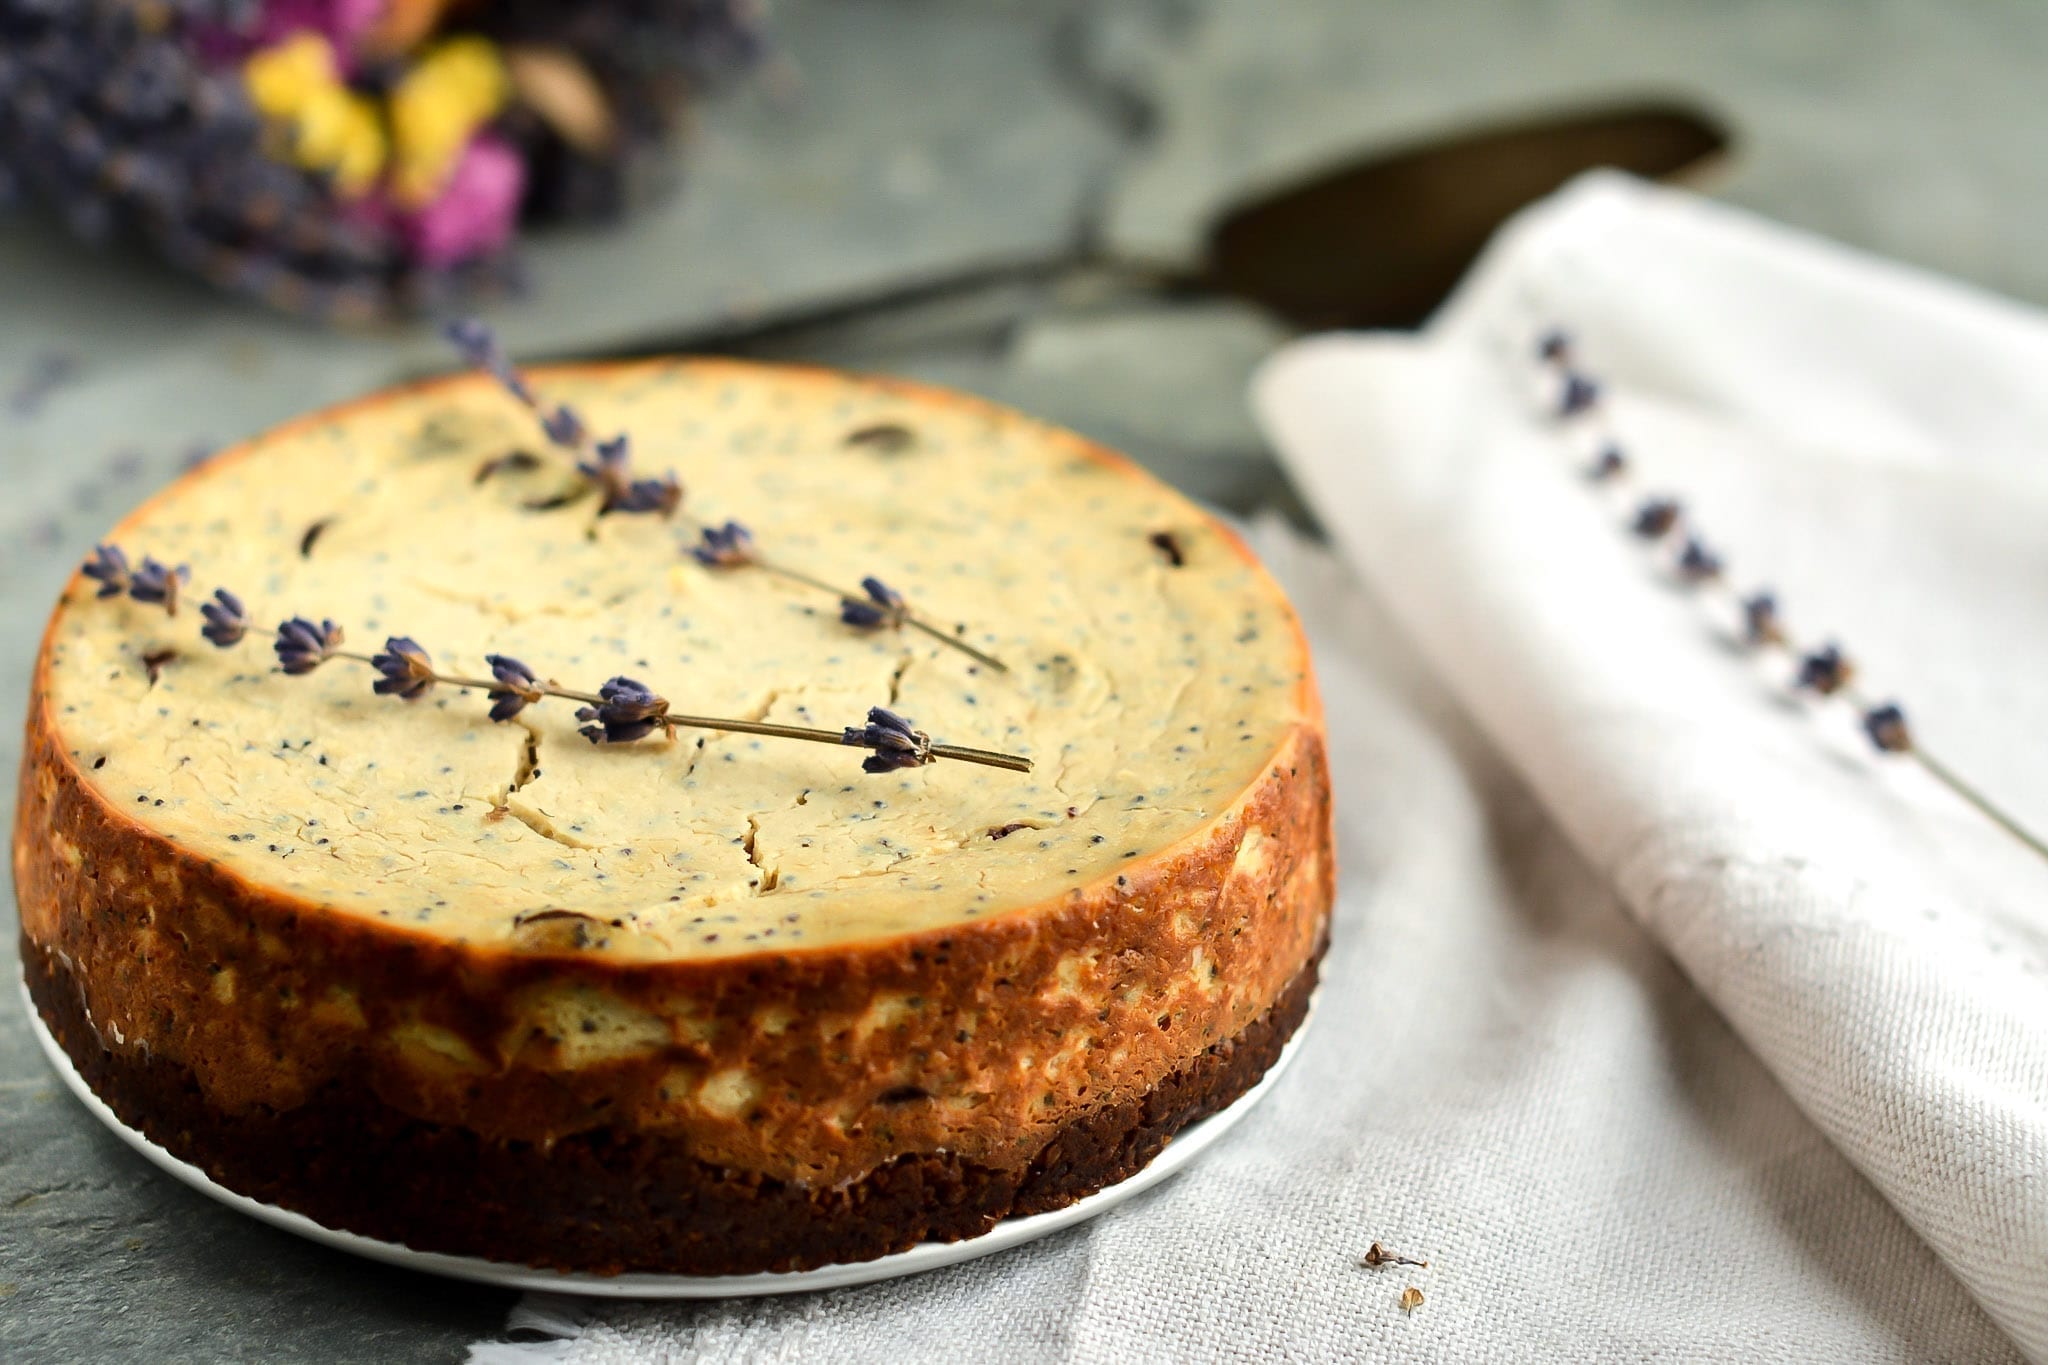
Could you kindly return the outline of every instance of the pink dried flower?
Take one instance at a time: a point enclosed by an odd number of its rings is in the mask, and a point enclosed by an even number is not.
[[[487,132],[477,134],[459,159],[440,195],[423,209],[401,220],[401,228],[416,259],[429,268],[444,269],[498,251],[508,243],[515,228],[527,172],[517,152],[501,139]]]

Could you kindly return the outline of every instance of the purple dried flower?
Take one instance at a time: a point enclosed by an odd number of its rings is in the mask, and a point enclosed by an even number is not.
[[[680,505],[683,497],[683,488],[671,470],[659,479],[636,479],[630,483],[622,496],[608,506],[600,506],[600,515],[610,511],[629,513],[655,513],[665,518],[671,516]]]
[[[1539,335],[1536,352],[1539,359],[1548,363],[1560,363],[1568,360],[1571,348],[1571,337],[1562,328],[1550,328]]]
[[[1587,477],[1596,482],[1605,482],[1620,476],[1627,468],[1627,457],[1618,445],[1610,442],[1601,448],[1587,472]]]
[[[542,414],[541,424],[545,433],[555,444],[573,450],[580,449],[587,435],[587,430],[577,413],[566,405],[557,405],[553,410]]]
[[[1777,602],[1773,593],[1763,589],[1742,600],[1742,608],[1744,615],[1745,637],[1750,644],[1757,646],[1779,643],[1784,637]]]
[[[1641,538],[1652,541],[1661,539],[1677,525],[1681,514],[1681,506],[1677,501],[1666,498],[1649,498],[1639,508],[1631,526],[1633,533]]]
[[[1589,411],[1600,398],[1600,387],[1597,382],[1573,370],[1567,373],[1559,395],[1557,411],[1559,417],[1568,418]]]
[[[865,726],[845,728],[842,742],[849,746],[864,747],[873,751],[863,762],[863,771],[875,773],[919,767],[932,761],[932,743],[928,735],[915,729],[907,718],[881,707],[870,708]]]
[[[1847,684],[1855,670],[1836,644],[1831,643],[1807,654],[1801,659],[1795,685],[1825,696],[1833,694]]]
[[[501,686],[490,690],[487,694],[492,702],[489,714],[493,721],[503,722],[512,719],[527,705],[541,700],[545,694],[539,687],[537,678],[531,669],[515,658],[493,654],[485,656],[494,678]]]
[[[841,617],[845,624],[862,629],[875,629],[885,627],[900,627],[908,617],[908,609],[904,598],[877,578],[870,576],[862,579],[860,586],[867,595],[865,599],[843,597],[841,601]]]
[[[129,594],[134,600],[155,605],[163,605],[169,615],[176,615],[181,585],[190,578],[189,566],[180,565],[173,569],[146,555],[140,566],[132,574],[129,581]]]
[[[594,448],[594,458],[578,461],[577,469],[588,480],[608,489],[615,487],[622,490],[627,484],[630,472],[630,439],[623,433],[610,439],[597,441]]]
[[[486,324],[475,318],[454,319],[444,325],[443,336],[456,350],[464,362],[474,368],[489,369],[501,354],[495,335]]]
[[[599,690],[600,704],[578,708],[576,719],[596,723],[583,726],[580,732],[593,743],[630,743],[664,727],[668,702],[637,681],[621,675],[608,680]]]
[[[1883,752],[1906,752],[1912,748],[1912,738],[1902,710],[1896,703],[1886,702],[1865,712],[1862,718],[1863,728],[1875,746]]]
[[[615,512],[637,513],[654,512],[664,516],[672,515],[682,500],[683,490],[672,472],[661,479],[633,479],[631,470],[629,437],[622,434],[595,444],[594,458],[579,461],[576,468],[601,494],[599,516]]]
[[[1719,556],[1696,537],[1688,537],[1677,561],[1677,568],[1680,576],[1689,582],[1698,583],[1718,578],[1723,570],[1723,563]]]
[[[95,596],[103,599],[120,595],[128,591],[131,580],[130,565],[124,552],[117,546],[109,544],[96,545],[93,556],[82,566],[81,573],[101,584]]]
[[[446,337],[470,367],[488,372],[493,378],[522,402],[533,405],[535,400],[523,377],[511,363],[492,330],[478,319],[470,318],[450,321],[443,329]]]
[[[309,673],[335,655],[343,641],[343,631],[332,620],[323,620],[317,626],[309,620],[296,617],[279,624],[274,646],[282,671],[294,675]]]
[[[382,675],[373,683],[373,691],[380,695],[395,695],[407,701],[414,701],[425,695],[438,679],[427,651],[408,637],[389,637],[386,642],[385,651],[372,656],[371,665]]]
[[[730,520],[721,527],[705,526],[702,531],[702,543],[691,548],[690,552],[703,566],[715,568],[740,567],[754,562],[755,548],[751,533],[739,522]]]
[[[217,588],[212,599],[201,604],[200,612],[206,623],[200,631],[203,637],[218,647],[227,648],[239,643],[245,636],[251,625],[242,601],[226,588]]]

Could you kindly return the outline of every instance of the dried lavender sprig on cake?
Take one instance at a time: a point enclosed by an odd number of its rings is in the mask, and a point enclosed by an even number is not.
[[[551,442],[573,455],[576,472],[587,490],[600,495],[599,516],[614,513],[652,513],[671,518],[681,504],[685,492],[672,470],[659,478],[636,478],[631,467],[628,437],[622,433],[608,440],[595,439],[577,414],[565,405],[545,406],[503,350],[493,333],[479,321],[468,319],[447,324],[444,334],[468,364],[491,375],[502,388],[533,413]],[[548,505],[565,505],[573,499],[550,499]]]
[[[750,734],[862,748],[870,751],[862,767],[872,773],[919,767],[945,758],[1020,772],[1031,772],[1033,762],[1024,756],[937,742],[900,715],[881,707],[870,708],[864,725],[832,729],[688,714],[672,710],[667,700],[636,679],[620,676],[607,680],[596,693],[572,688],[541,678],[522,661],[499,654],[486,657],[493,673],[490,679],[440,672],[425,649],[409,637],[389,636],[381,653],[367,654],[344,648],[345,634],[333,621],[294,617],[279,624],[273,644],[283,673],[304,676],[336,658],[366,665],[376,671],[373,692],[415,702],[440,685],[485,692],[492,703],[488,715],[494,721],[509,721],[528,706],[550,697],[582,702],[575,714],[582,734],[594,744],[629,744],[658,732],[669,737],[679,728]]]
[[[487,373],[535,416],[549,440],[570,455],[584,484],[603,495],[599,511],[654,512],[672,518],[681,506],[684,492],[672,472],[662,481],[634,479],[626,460],[626,435],[604,441],[595,439],[580,416],[568,406],[543,402],[488,328],[473,318],[449,323],[444,333],[469,365]],[[857,630],[915,629],[999,672],[1008,672],[1008,665],[917,612],[903,596],[872,575],[863,579],[857,593],[764,556],[750,532],[736,520],[697,523],[702,540],[689,551],[704,567],[722,569],[753,567],[839,598],[841,621]],[[574,498],[552,498],[535,505],[541,507],[565,506]]]
[[[1857,672],[1853,661],[1832,641],[1813,648],[1798,644],[1785,624],[1778,598],[1767,588],[1735,595],[1743,620],[1745,642],[1755,649],[1780,649],[1796,661],[1791,686],[1823,698],[1840,698],[1857,708],[1860,729],[1878,752],[1908,757],[1970,805],[2036,853],[2048,859],[2048,844],[1917,743],[1899,702],[1868,700],[1852,685]],[[1553,415],[1562,422],[1597,422],[1601,428],[1597,453],[1586,474],[1596,484],[1624,486],[1633,470],[1622,445],[1607,426],[1603,384],[1580,369],[1571,337],[1554,327],[1540,334],[1535,349],[1537,359],[1554,373],[1556,381]],[[1690,526],[1683,505],[1674,498],[1659,495],[1641,500],[1628,526],[1639,539],[1661,544],[1683,530],[1682,548],[1671,564],[1679,581],[1696,588],[1723,583],[1725,563]]]
[[[510,721],[528,706],[550,697],[579,701],[580,733],[594,743],[628,743],[660,730],[667,736],[682,728],[762,735],[865,748],[871,751],[863,766],[867,772],[883,772],[948,759],[1021,772],[1032,771],[1032,760],[1023,756],[934,741],[905,718],[882,707],[870,708],[865,725],[837,730],[687,714],[671,710],[668,701],[633,678],[614,676],[594,694],[541,679],[520,660],[499,654],[486,655],[491,679],[440,673],[427,651],[407,636],[388,637],[383,652],[369,655],[343,648],[345,633],[335,621],[293,617],[279,624],[272,641],[281,673],[302,676],[337,658],[368,665],[378,672],[372,691],[414,702],[438,685],[485,691],[491,703],[487,716],[494,722]],[[117,545],[99,545],[80,572],[99,583],[98,599],[124,595],[175,612],[180,585],[191,577],[186,566],[170,569],[147,555],[137,570]],[[244,640],[252,625],[244,602],[229,589],[219,588],[200,606],[202,637],[222,650]],[[158,664],[150,664],[150,682],[156,682]]]

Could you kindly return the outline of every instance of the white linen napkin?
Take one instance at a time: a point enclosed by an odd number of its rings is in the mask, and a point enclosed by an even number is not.
[[[1834,1143],[1863,1171],[2030,1357],[2048,1359],[2048,865],[1912,766],[1859,745],[1850,707],[1793,700],[1784,657],[1760,664],[1732,646],[1733,626],[1627,529],[1631,508],[1586,483],[1593,436],[1553,417],[1532,349],[1543,327],[1570,328],[1581,364],[1607,381],[1606,424],[1641,473],[1632,488],[1682,497],[1741,587],[1770,585],[1810,641],[1835,631],[1879,694],[1898,694],[1922,743],[2040,831],[2048,818],[2048,319],[1797,235],[1683,194],[1598,175],[1526,215],[1500,240],[1445,314],[1419,338],[1332,336],[1290,346],[1260,376],[1255,401],[1288,466],[1346,554],[1568,836]]]
[[[1178,1362],[1211,1360],[1997,1362],[2018,1353],[1886,1198],[1904,1208],[2016,1334],[2041,1303],[2039,1134],[2041,994],[2019,961],[2038,962],[2041,875],[1968,812],[1789,705],[1715,639],[1586,496],[1545,426],[1528,418],[1527,332],[1555,312],[1620,387],[1664,394],[1616,414],[1657,471],[1696,502],[1739,567],[1769,568],[1796,622],[1815,609],[1906,702],[1928,743],[2014,800],[2048,811],[2048,777],[2019,750],[2047,730],[2038,615],[2042,570],[2024,440],[1977,434],[1951,464],[1935,416],[1958,390],[1885,381],[1884,406],[1924,416],[1912,448],[1874,447],[1883,475],[1842,481],[1837,462],[1786,458],[1782,422],[1740,407],[1781,343],[1760,311],[1754,339],[1727,324],[1689,344],[1663,330],[1687,315],[1642,277],[1654,264],[1697,273],[1706,309],[1730,309],[1746,269],[1783,275],[1757,296],[1777,302],[1807,276],[1877,271],[1707,209],[1596,181],[1535,212],[1506,238],[1439,328],[1420,341],[1320,339],[1280,356],[1259,386],[1261,409],[1367,585],[1276,522],[1254,527],[1254,543],[1303,611],[1329,712],[1342,883],[1318,1014],[1295,1068],[1234,1134],[1185,1175],[1096,1221],[1014,1252],[871,1287],[777,1299],[638,1305],[527,1297],[507,1326],[526,1340],[478,1344],[475,1365],[545,1361]],[[1857,382],[1814,357],[1807,366],[1838,412],[1805,431],[1890,431],[1856,403]],[[1671,958],[1717,993],[1715,999],[1815,1116],[1811,1122]],[[1724,430],[1744,458],[1667,465]],[[1361,1268],[1373,1240],[1430,1266]],[[1952,1001],[1953,981],[1973,971],[1981,1003]],[[1582,222],[1593,264],[1568,264]],[[1633,261],[1620,289],[1593,267]],[[2005,501],[1980,514],[1976,486]],[[1866,820],[1891,846],[1865,847]]]

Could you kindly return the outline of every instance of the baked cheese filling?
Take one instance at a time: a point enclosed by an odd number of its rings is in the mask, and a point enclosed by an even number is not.
[[[546,399],[572,403],[595,431],[630,431],[639,468],[675,471],[687,491],[680,517],[598,516],[587,498],[553,506],[573,477],[524,412],[483,377],[410,389],[274,432],[160,494],[109,536],[131,554],[191,566],[181,611],[74,590],[52,627],[46,695],[65,748],[104,801],[194,855],[310,905],[485,947],[573,927],[580,952],[646,962],[818,948],[945,927],[1051,900],[1198,834],[1256,780],[1315,706],[1290,609],[1266,574],[1185,498],[1073,436],[994,408],[832,374],[703,361],[533,374]],[[364,653],[410,636],[447,672],[489,677],[485,655],[512,655],[566,687],[590,690],[617,674],[642,680],[682,712],[823,727],[855,725],[877,704],[902,713],[935,739],[1030,757],[1028,775],[949,762],[872,775],[857,749],[689,729],[625,744],[588,743],[568,702],[553,699],[493,724],[484,695],[443,686],[412,702],[372,694],[373,671],[338,660],[303,678],[278,672],[268,628],[293,615],[333,619]],[[774,559],[834,585],[881,577],[922,615],[1009,666],[999,672],[915,630],[848,626],[833,595],[754,567],[708,568],[685,552],[700,528],[740,519]],[[218,586],[239,594],[257,626],[240,645],[217,650],[199,638],[197,604]]]

